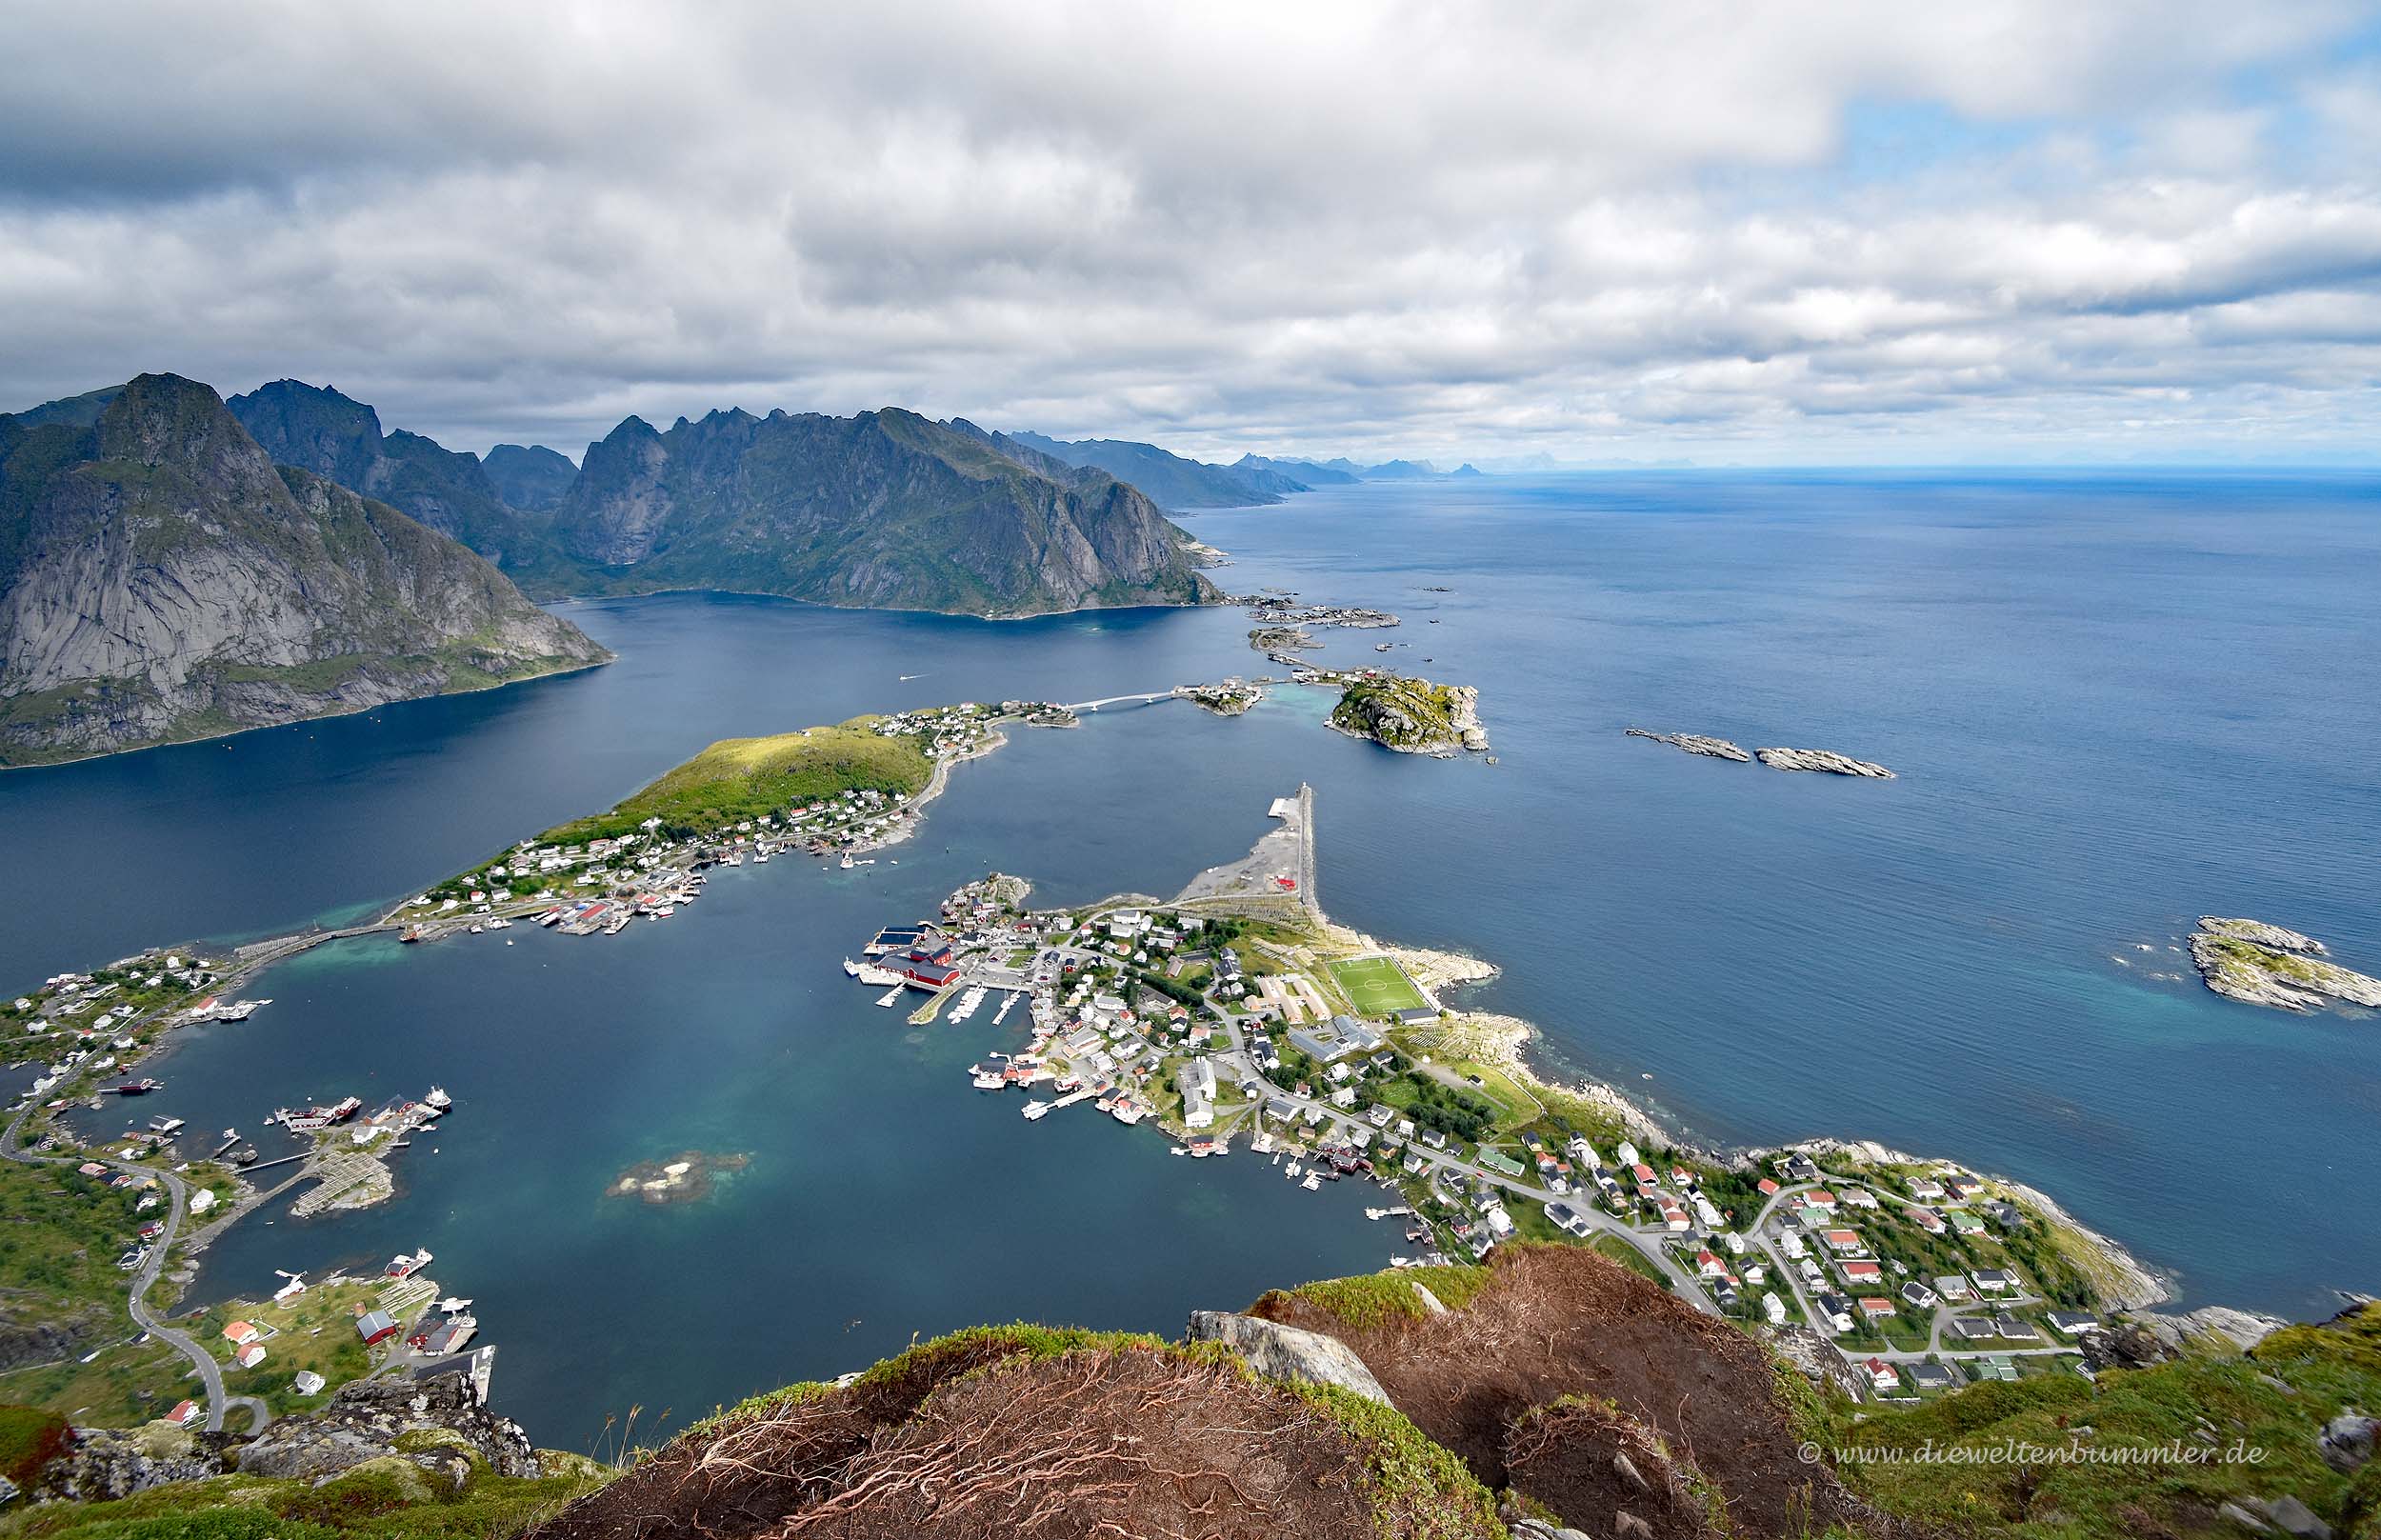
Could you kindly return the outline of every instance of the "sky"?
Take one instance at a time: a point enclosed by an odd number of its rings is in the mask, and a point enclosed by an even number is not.
[[[237,391],[281,376],[331,385],[455,449],[543,441],[573,456],[631,411],[658,424],[720,407],[848,412],[887,404],[1058,435],[1145,438],[1209,458],[1255,452],[1569,464],[2381,463],[2381,9],[2322,0],[1983,0],[1970,4],[1232,4],[567,5],[125,0],[20,12],[0,65],[0,410],[167,370]]]

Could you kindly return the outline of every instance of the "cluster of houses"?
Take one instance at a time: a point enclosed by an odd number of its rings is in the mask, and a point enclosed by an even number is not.
[[[69,1030],[84,1042],[101,1041],[127,1030],[154,1005],[158,995],[176,996],[203,990],[220,976],[212,963],[173,953],[149,953],[118,961],[98,973],[64,973],[48,978],[37,991],[12,1000],[7,1012],[12,1029],[30,1038]],[[120,1050],[135,1046],[128,1036],[113,1045]]]

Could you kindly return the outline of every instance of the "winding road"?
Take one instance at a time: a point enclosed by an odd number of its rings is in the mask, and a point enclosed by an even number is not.
[[[170,1194],[170,1208],[162,1231],[150,1246],[146,1258],[132,1275],[128,1297],[128,1311],[134,1323],[188,1358],[206,1388],[208,1411],[204,1427],[210,1431],[221,1431],[230,1408],[236,1406],[250,1411],[252,1431],[261,1431],[270,1419],[270,1411],[258,1397],[227,1395],[218,1361],[189,1334],[164,1323],[148,1306],[146,1298],[170,1254],[172,1245],[188,1218],[189,1184],[172,1171],[154,1170],[104,1154],[87,1156],[124,1172],[158,1178]],[[21,1149],[21,1128],[35,1107],[30,1101],[9,1121],[0,1154],[20,1165],[63,1165],[79,1157],[41,1155]]]

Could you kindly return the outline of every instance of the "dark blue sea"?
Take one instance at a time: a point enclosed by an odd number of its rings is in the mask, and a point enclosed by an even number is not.
[[[871,931],[991,868],[1028,875],[1049,902],[1172,889],[1262,833],[1269,800],[1306,780],[1317,788],[1321,897],[1334,916],[1384,938],[1474,950],[1506,970],[1471,1001],[1538,1022],[1547,1067],[1604,1076],[1712,1143],[1863,1135],[2031,1181],[2176,1278],[2184,1300],[2328,1313],[2336,1289],[2381,1290],[2381,1228],[2371,1158],[2381,1112],[2381,1021],[2345,1010],[2304,1018],[2226,1002],[2201,989],[2178,947],[2198,913],[2251,915],[2320,936],[2348,966],[2381,973],[2381,496],[2371,477],[1676,474],[1365,486],[1183,521],[1234,557],[1218,580],[1399,612],[1398,630],[1333,632],[1320,656],[1478,685],[1498,764],[1405,759],[1328,731],[1321,694],[1289,690],[1233,721],[1177,704],[1100,713],[1077,732],[1030,731],[957,774],[917,840],[849,874],[789,859],[722,874],[690,911],[604,941],[528,930],[417,949],[372,941],[318,950],[248,989],[276,1002],[247,1024],[197,1030],[154,1068],[169,1086],[141,1110],[245,1128],[297,1097],[453,1090],[459,1109],[383,1210],[303,1223],[262,1214],[215,1248],[192,1299],[270,1288],[273,1269],[369,1263],[421,1244],[502,1349],[497,1399],[546,1443],[579,1449],[632,1404],[677,1423],[754,1390],[859,1366],[926,1331],[1016,1315],[1175,1331],[1189,1308],[1239,1306],[1267,1286],[1381,1265],[1397,1244],[1351,1190],[1306,1194],[1256,1161],[1170,1159],[1162,1140],[1079,1113],[1030,1124],[960,1077],[1009,1028],[909,1029],[835,966]],[[622,661],[586,675],[0,778],[0,817],[16,861],[0,963],[20,981],[190,936],[239,937],[360,914],[543,826],[610,802],[710,740],[955,699],[1090,698],[1265,670],[1239,610],[1135,611],[995,624],[681,594],[566,608]],[[1875,783],[1707,761],[1621,735],[1631,726],[1845,751],[1901,772]],[[691,1149],[754,1156],[704,1206],[654,1210],[604,1196],[626,1165]]]

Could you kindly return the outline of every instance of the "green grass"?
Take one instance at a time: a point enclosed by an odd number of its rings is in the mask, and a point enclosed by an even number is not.
[[[1585,1243],[1589,1249],[1667,1290],[1672,1287],[1671,1281],[1654,1262],[1639,1248],[1623,1237],[1605,1231],[1596,1234]]]
[[[549,1475],[532,1479],[498,1477],[477,1461],[460,1491],[451,1491],[415,1468],[390,1459],[372,1461],[318,1487],[306,1481],[233,1476],[163,1486],[109,1503],[50,1503],[0,1518],[0,1540],[328,1540],[339,1536],[364,1536],[383,1540],[497,1540],[519,1533],[608,1482],[612,1472],[570,1455],[546,1454]]]
[[[1329,962],[1328,970],[1359,1014],[1383,1018],[1404,1010],[1424,1009],[1428,1003],[1394,961],[1384,956]]]
[[[2344,1408],[2381,1405],[2381,1309],[2370,1307],[2340,1328],[2297,1327],[2279,1331],[2247,1357],[2193,1356],[2138,1370],[2111,1370],[2094,1383],[2065,1370],[2032,1374],[2014,1382],[1986,1382],[1909,1409],[1853,1409],[1841,1400],[1806,1405],[1807,1435],[1831,1448],[1909,1453],[1931,1444],[1939,1456],[1929,1463],[1851,1460],[1838,1466],[1853,1489],[1894,1513],[1953,1532],[2083,1540],[2201,1530],[2200,1515],[2228,1500],[2293,1494],[2340,1530],[2367,1536],[2381,1507],[2381,1462],[2351,1477],[2332,1470],[2319,1458],[2315,1443],[2322,1424]],[[2079,1445],[2104,1450],[2211,1450],[2215,1456],[2130,1463],[2056,1459],[2010,1462],[1940,1457],[1942,1450],[1991,1450],[2014,1441],[2058,1450]],[[2264,1451],[2254,1461],[2220,1457],[2234,1447]]]
[[[1430,1313],[1411,1286],[1418,1282],[1450,1310],[1462,1310],[1488,1285],[1491,1275],[1487,1268],[1469,1266],[1413,1268],[1310,1283],[1277,1297],[1292,1298],[1321,1308],[1352,1328],[1365,1330],[1402,1318],[1424,1319]]]
[[[1462,1540],[1506,1533],[1496,1517],[1493,1498],[1458,1456],[1423,1434],[1401,1411],[1335,1386],[1292,1382],[1283,1387],[1331,1420],[1365,1451],[1376,1526],[1383,1534],[1408,1536],[1415,1540]]]
[[[633,832],[648,819],[660,818],[664,833],[680,835],[703,832],[852,790],[876,790],[894,796],[909,796],[925,788],[933,769],[928,755],[910,736],[887,736],[872,730],[873,717],[863,716],[839,725],[766,737],[720,740],[608,811],[560,826],[541,836],[539,843],[573,844]]]

